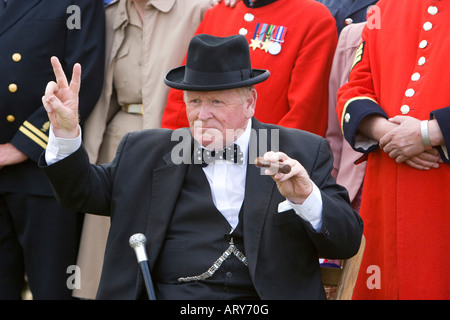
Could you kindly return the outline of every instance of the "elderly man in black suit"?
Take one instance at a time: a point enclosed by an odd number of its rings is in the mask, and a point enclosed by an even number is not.
[[[186,65],[169,71],[165,78],[167,85],[184,91],[190,127],[176,130],[157,129],[131,133],[124,137],[112,163],[97,166],[90,164],[81,143],[77,115],[77,95],[80,84],[80,65],[75,65],[72,80],[69,84],[56,59],[52,59],[57,81],[48,84],[43,101],[52,124],[51,144],[56,146],[42,155],[40,165],[50,180],[61,202],[69,207],[111,217],[111,227],[107,243],[104,265],[97,298],[104,299],[136,299],[146,297],[144,283],[128,240],[134,233],[144,233],[148,239],[149,262],[157,299],[325,299],[318,259],[319,255],[334,258],[349,258],[358,251],[362,233],[362,221],[349,205],[347,191],[337,184],[330,174],[332,167],[332,154],[325,139],[303,131],[260,123],[253,117],[257,95],[254,85],[267,79],[269,71],[251,68],[248,43],[242,35],[220,38],[207,35],[196,35],[190,43]],[[253,164],[255,157],[261,154],[271,166],[262,171]],[[281,165],[290,165],[290,173],[282,173],[275,169]],[[280,150],[265,152],[266,146],[274,146]],[[223,147],[232,154],[221,152]]]
[[[47,146],[49,130],[49,120],[41,100],[43,90],[53,74],[49,60],[52,55],[59,56],[65,71],[70,75],[73,63],[80,62],[84,65],[83,84],[80,93],[80,120],[86,120],[101,92],[104,66],[104,9],[102,0],[84,0],[80,1],[64,0],[0,0],[0,201],[0,299],[20,299],[26,275],[33,299],[71,299],[71,287],[67,285],[69,267],[76,264],[81,215],[72,214],[58,204],[47,180],[37,165],[38,157]]]

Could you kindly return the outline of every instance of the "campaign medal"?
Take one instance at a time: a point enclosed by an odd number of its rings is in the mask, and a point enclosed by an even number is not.
[[[282,26],[278,26],[276,30],[277,31],[273,33],[272,40],[273,40],[269,48],[269,53],[273,55],[278,55],[281,51],[281,43],[283,43],[287,28]]]
[[[261,27],[261,29],[259,33],[258,42],[258,48],[261,49],[261,45],[263,44],[263,40],[264,40],[268,25],[269,24],[263,24]]]
[[[260,23],[257,23],[256,28],[254,32],[253,36],[251,40],[251,44],[249,46],[254,50],[260,47],[259,36]]]
[[[273,31],[276,26],[271,24],[267,30],[266,35],[265,34],[264,40],[261,45],[260,49],[265,51],[267,53],[272,43],[271,40],[272,35]]]

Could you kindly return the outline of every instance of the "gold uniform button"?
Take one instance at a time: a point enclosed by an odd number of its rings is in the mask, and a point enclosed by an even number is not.
[[[14,122],[15,121],[15,117],[12,115],[8,115],[6,118],[7,121],[10,122]]]
[[[11,93],[15,93],[16,92],[18,88],[16,84],[12,83],[8,86],[8,88]]]
[[[14,53],[12,56],[12,60],[15,62],[19,62],[20,61],[22,57],[20,53]]]

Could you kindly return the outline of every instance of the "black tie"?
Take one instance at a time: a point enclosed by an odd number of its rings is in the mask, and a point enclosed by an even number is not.
[[[201,161],[202,167],[206,167],[207,165],[212,163],[217,160],[226,160],[231,161],[235,163],[242,164],[243,162],[243,154],[240,150],[239,146],[235,143],[232,145],[230,145],[221,150],[211,150],[205,149],[200,147],[196,149],[195,154],[195,159],[194,163],[200,163],[200,159]]]

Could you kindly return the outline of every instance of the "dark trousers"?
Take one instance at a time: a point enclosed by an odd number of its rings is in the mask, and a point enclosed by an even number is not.
[[[21,299],[21,295],[24,284],[24,276],[26,275],[29,287],[34,299],[71,299],[72,290],[66,283],[68,279],[73,273],[67,270],[69,266],[76,265],[76,261],[83,215],[60,207],[54,197],[37,196],[12,193],[0,194],[0,299]]]

